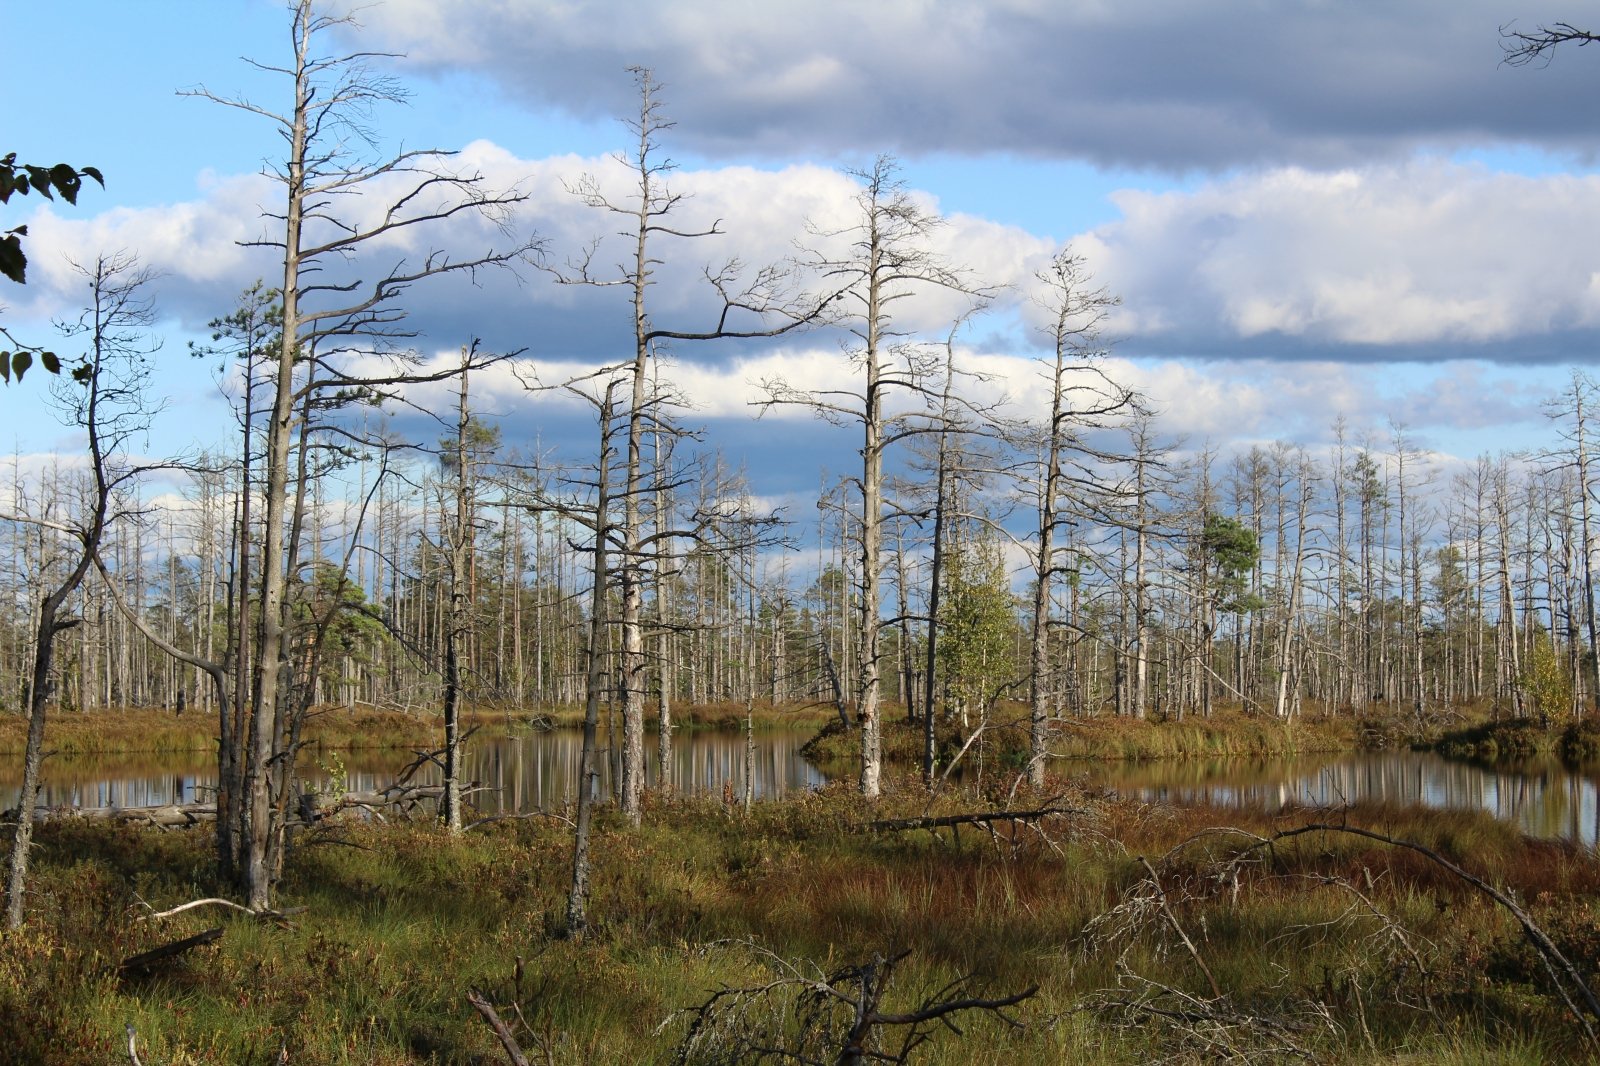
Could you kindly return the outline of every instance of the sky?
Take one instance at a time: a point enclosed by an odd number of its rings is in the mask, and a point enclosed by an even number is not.
[[[557,267],[613,227],[569,192],[584,174],[621,193],[628,177],[608,155],[628,144],[622,120],[638,108],[630,66],[651,68],[674,128],[662,137],[687,222],[720,220],[725,236],[673,245],[654,296],[658,322],[693,329],[706,310],[701,271],[733,257],[755,265],[792,257],[814,232],[849,224],[855,172],[888,152],[920,204],[947,217],[933,248],[1000,291],[992,311],[961,334],[960,346],[1022,410],[1037,399],[1037,271],[1068,244],[1120,303],[1107,322],[1108,371],[1146,393],[1167,432],[1225,448],[1281,440],[1324,447],[1336,419],[1381,443],[1398,423],[1415,444],[1449,458],[1549,443],[1542,402],[1600,350],[1600,49],[1567,48],[1544,65],[1504,65],[1501,31],[1566,20],[1600,28],[1600,5],[1514,0],[855,0],[594,0],[330,0],[328,10],[357,20],[326,47],[397,54],[373,63],[409,90],[408,104],[374,112],[370,122],[385,149],[457,148],[457,164],[525,195],[512,228],[541,239]],[[26,161],[98,166],[108,180],[71,207],[16,198],[0,210],[0,226],[28,225],[29,285],[0,284],[0,321],[28,340],[59,345],[50,323],[76,315],[84,285],[71,266],[106,251],[132,251],[157,274],[157,389],[166,402],[146,445],[155,454],[226,445],[234,431],[210,368],[186,350],[255,278],[273,279],[271,255],[238,245],[262,234],[278,191],[261,173],[282,150],[269,122],[186,94],[198,90],[284,108],[285,79],[248,65],[286,63],[290,23],[283,5],[262,0],[86,0],[72,5],[6,3],[0,11],[12,95],[1,148]],[[820,465],[848,466],[852,444],[789,410],[753,420],[760,381],[776,376],[823,387],[850,379],[839,337],[821,331],[766,344],[679,345],[668,368],[707,434],[776,494],[817,485]],[[406,301],[422,355],[443,360],[474,336],[491,351],[521,350],[542,381],[614,358],[628,346],[628,308],[615,291],[578,292],[532,269],[415,288]],[[510,442],[530,446],[575,435],[583,413],[499,371],[473,387]],[[21,455],[82,447],[49,413],[42,381],[0,390],[0,442]],[[960,306],[934,294],[907,306],[905,326],[941,338]],[[480,251],[503,236],[467,223],[438,238],[452,255]],[[440,430],[400,410],[396,426],[422,440]]]

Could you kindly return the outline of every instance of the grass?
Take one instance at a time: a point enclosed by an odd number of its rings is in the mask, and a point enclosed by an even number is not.
[[[1109,717],[1071,718],[1055,723],[1049,750],[1056,758],[1067,760],[1130,760],[1284,756],[1310,753],[1355,750],[1361,746],[1361,722],[1353,717],[1308,717],[1282,721],[1269,717],[1249,716],[1232,709],[1204,718],[1193,716],[1180,720]],[[962,759],[1003,768],[1018,768],[1026,764],[1029,738],[1026,708],[1004,703],[992,715],[982,735]],[[921,766],[924,741],[921,722],[909,722],[900,714],[887,714],[882,724],[882,749],[886,764],[904,767]],[[859,734],[845,730],[835,717],[802,749],[808,757],[828,766],[859,759]],[[936,725],[936,762],[941,768],[949,765],[974,729],[944,720]]]
[[[192,710],[180,716],[164,709],[99,709],[87,712],[52,710],[47,723],[47,747],[68,756],[109,753],[215,751],[217,732],[215,716]],[[305,726],[305,737],[314,746],[342,750],[381,750],[406,749],[439,743],[442,733],[442,712],[330,707],[314,709]],[[584,716],[581,708],[560,707],[535,710],[485,706],[472,709],[464,717],[465,725],[514,732],[532,727],[580,725]],[[756,704],[752,716],[756,729],[816,728],[837,714],[813,704]],[[711,704],[686,707],[674,712],[675,730],[743,728],[746,714],[743,704]],[[0,714],[0,756],[21,754],[26,740],[26,719],[18,714]]]
[[[892,778],[890,794],[871,805],[841,787],[741,810],[711,799],[652,801],[638,831],[604,811],[596,826],[592,936],[579,943],[560,937],[571,832],[557,820],[501,822],[453,840],[432,825],[350,823],[300,842],[287,861],[278,904],[307,908],[288,929],[209,911],[141,923],[142,901],[159,908],[213,893],[206,836],[67,823],[42,825],[27,928],[0,937],[0,1042],[17,1063],[125,1062],[124,1023],[136,1026],[145,1064],[276,1062],[281,1047],[296,1066],[504,1062],[489,1030],[464,1003],[467,988],[480,988],[514,1020],[533,1062],[666,1063],[690,1024],[682,1009],[704,1003],[714,989],[771,983],[783,958],[814,977],[909,948],[883,1006],[903,1011],[962,975],[975,975],[974,994],[1040,989],[1014,1011],[1020,1030],[981,1013],[957,1021],[965,1035],[939,1030],[914,1061],[938,1063],[1218,1061],[1201,1024],[1175,1024],[1149,1012],[1179,993],[1210,1001],[1209,981],[1173,930],[1180,923],[1226,995],[1212,1007],[1238,1052],[1273,1062],[1274,1019],[1324,1020],[1284,1032],[1318,1062],[1584,1062],[1579,1035],[1515,925],[1483,898],[1420,856],[1337,834],[1293,838],[1228,867],[1251,837],[1204,831],[1226,823],[1260,837],[1296,818],[1151,806],[1074,794],[1058,801],[1081,812],[1031,828],[862,833],[868,819],[999,807],[1004,798],[963,791],[928,800],[908,779]],[[1419,841],[1516,893],[1587,976],[1600,975],[1600,863],[1580,849],[1528,840],[1485,816],[1369,807],[1345,813],[1350,822]],[[117,959],[217,924],[225,937],[145,979],[117,979],[109,968]],[[794,1020],[792,994],[773,994],[738,1020],[747,1028]],[[1174,921],[1154,907],[1141,855],[1153,862]],[[1019,809],[1046,797],[1017,794]]]

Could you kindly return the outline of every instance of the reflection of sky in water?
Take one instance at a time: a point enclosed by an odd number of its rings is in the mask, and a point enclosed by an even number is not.
[[[1072,764],[1068,771],[1089,783],[1151,802],[1279,809],[1291,806],[1338,806],[1346,803],[1377,802],[1445,809],[1481,809],[1512,822],[1533,836],[1566,838],[1595,846],[1600,835],[1600,773],[1571,773],[1554,761],[1498,770],[1446,760],[1431,753],[1383,752],[1293,760],[1168,760],[1143,763]],[[581,737],[575,730],[469,741],[464,776],[489,789],[471,798],[484,814],[558,808],[574,800]],[[191,753],[120,761],[114,768],[53,757],[45,765],[42,802],[48,806],[125,807],[209,800],[216,776],[203,754]],[[687,730],[674,739],[674,778],[679,791],[744,794],[745,741],[741,733]],[[754,791],[758,798],[776,797],[821,786],[826,778],[798,754],[807,732],[763,731],[755,736]],[[411,756],[400,752],[322,753],[309,748],[300,759],[301,773],[311,784],[323,784],[336,759],[347,767],[347,789],[377,789],[392,782]],[[20,760],[0,760],[0,808],[16,805]],[[603,736],[598,794],[608,796],[615,766]],[[659,777],[653,736],[647,742],[647,777],[652,786]],[[414,779],[420,783],[437,783],[439,771],[430,766]]]
[[[559,807],[574,800],[582,738],[577,731],[563,730],[520,737],[471,739],[465,756],[463,777],[489,789],[471,797],[475,805],[487,814]],[[204,758],[190,753],[169,756],[151,755],[145,762],[124,761],[114,772],[60,758],[45,762],[41,803],[46,806],[129,807],[210,800],[217,777]],[[727,785],[736,797],[744,796],[746,744],[742,734],[716,731],[683,732],[674,738],[674,782],[679,791],[721,793]],[[798,754],[811,732],[763,731],[755,735],[753,790],[757,798],[780,797],[792,791],[819,788],[827,779]],[[352,791],[378,789],[393,782],[412,756],[395,752],[341,752],[336,759],[346,766],[346,788]],[[325,784],[336,755],[307,748],[300,760],[301,777],[315,785]],[[0,760],[0,808],[17,804],[21,759]],[[609,796],[614,766],[602,739],[598,793]],[[654,786],[659,775],[653,736],[646,751],[647,781]],[[416,784],[438,783],[441,771],[430,765],[410,779]]]
[[[1417,805],[1435,809],[1480,809],[1513,823],[1532,836],[1569,839],[1593,846],[1600,837],[1600,774],[1569,771],[1554,761],[1496,769],[1447,760],[1433,753],[1386,752],[1294,760],[1201,760],[1085,765],[1078,770],[1087,783],[1150,802],[1258,808],[1273,811],[1292,806],[1336,807],[1348,803],[1380,802],[1401,806]]]

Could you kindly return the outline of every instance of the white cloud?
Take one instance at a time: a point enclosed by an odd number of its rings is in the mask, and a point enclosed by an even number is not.
[[[1143,349],[1218,354],[1307,354],[1361,358],[1385,355],[1387,346],[1412,346],[1435,358],[1468,353],[1512,361],[1544,353],[1570,334],[1589,334],[1600,326],[1600,304],[1592,249],[1600,246],[1600,176],[1519,176],[1433,160],[1321,174],[1294,168],[1240,176],[1189,192],[1118,194],[1123,219],[1099,228],[1083,246],[1102,280],[1125,299],[1111,329]],[[1517,346],[1521,339],[1536,339],[1531,354]]]

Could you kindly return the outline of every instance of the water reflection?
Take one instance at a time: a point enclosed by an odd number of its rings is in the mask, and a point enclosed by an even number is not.
[[[1149,801],[1279,810],[1291,806],[1368,802],[1488,811],[1537,837],[1564,838],[1593,846],[1600,842],[1600,767],[1574,772],[1553,760],[1492,769],[1446,759],[1430,753],[1386,752],[1285,760],[1166,760],[1143,763],[1080,764],[1073,772],[1086,783]],[[215,787],[215,765],[202,752],[49,759],[45,767],[42,803],[52,806],[123,807],[209,800]],[[515,737],[474,737],[466,751],[464,776],[487,788],[471,798],[478,810],[490,814],[559,808],[575,801],[580,735],[573,729]],[[681,733],[675,742],[674,777],[680,791],[743,796],[745,740],[736,732],[698,731]],[[808,732],[775,730],[756,734],[754,793],[761,799],[819,787],[827,778],[798,754]],[[308,748],[300,760],[303,777],[320,788],[342,769],[348,791],[372,790],[391,783],[411,755],[392,751],[324,753]],[[0,809],[16,805],[21,761],[0,758]],[[603,753],[598,793],[610,796],[613,761]],[[653,744],[647,754],[647,781],[654,786],[658,775]],[[419,783],[437,783],[440,773],[431,765],[416,776]]]
[[[1087,765],[1080,775],[1086,783],[1152,802],[1277,810],[1292,806],[1336,806],[1346,803],[1384,803],[1396,806],[1418,805],[1434,809],[1477,809],[1487,811],[1537,837],[1567,839],[1593,846],[1600,840],[1600,768],[1573,771],[1554,760],[1488,767],[1446,759],[1433,753],[1401,751],[1299,759],[1190,761]]]
[[[195,802],[211,799],[216,783],[215,764],[202,753],[162,753],[99,759],[50,758],[44,768],[41,804],[49,806],[123,807]],[[561,730],[518,737],[473,738],[464,755],[463,777],[486,789],[471,796],[475,807],[487,814],[558,808],[575,800],[582,736],[575,730]],[[745,794],[745,739],[740,733],[697,731],[674,738],[674,782],[679,791]],[[827,778],[798,753],[811,732],[782,730],[756,734],[753,787],[756,798],[779,798],[793,791],[818,788]],[[363,751],[327,753],[308,748],[299,760],[302,777],[319,788],[341,772],[348,791],[374,790],[392,783],[411,757],[408,753]],[[0,759],[0,807],[15,807],[20,786],[20,759]],[[610,796],[613,765],[603,750],[596,794]],[[429,764],[410,780],[422,784],[438,783],[441,771]],[[647,753],[646,782],[654,787],[660,774],[653,747]]]

